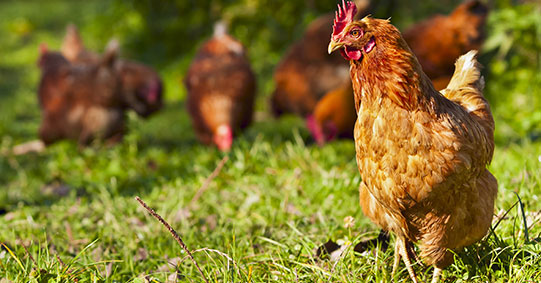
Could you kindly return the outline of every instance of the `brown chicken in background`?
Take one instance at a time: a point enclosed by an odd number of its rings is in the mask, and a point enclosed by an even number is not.
[[[213,37],[202,45],[194,58],[184,79],[184,83],[188,92],[187,101],[187,107],[192,119],[193,126],[198,139],[205,144],[214,144],[222,151],[227,151],[231,148],[234,136],[242,129],[246,128],[252,122],[256,85],[256,79],[245,53],[245,49],[242,44],[227,33],[224,23],[220,23],[215,26]]]
[[[454,70],[454,63],[459,56],[471,50],[479,49],[485,39],[485,24],[488,11],[488,7],[479,1],[467,1],[460,5],[448,16],[437,15],[410,27],[403,35],[406,42],[411,48],[425,72],[431,80],[437,90],[446,89]],[[320,145],[336,137],[353,138],[353,127],[348,126],[355,124],[356,116],[349,115],[354,108],[354,103],[352,91],[348,93],[340,90],[345,88],[346,84],[336,89],[331,91],[317,102],[313,115],[307,119],[307,126],[314,138]],[[342,97],[336,93],[343,93]]]
[[[314,110],[313,115],[306,117],[306,123],[307,127],[318,144],[322,145],[326,142],[338,138],[353,138],[353,129],[357,115],[355,111],[351,81],[349,80],[342,86],[329,92],[322,98],[318,102]]]
[[[494,122],[489,105],[482,93],[484,82],[476,56],[476,51],[471,51],[457,60],[455,72],[447,88],[440,93],[434,87],[398,30],[386,20],[367,18],[357,21],[353,20],[356,10],[353,3],[349,2],[340,9],[334,22],[329,51],[339,50],[350,62],[356,109],[359,115],[355,127],[356,158],[362,179],[360,187],[360,204],[365,215],[378,225],[396,236],[394,275],[402,258],[413,282],[417,282],[410,258],[415,254],[413,243],[419,244],[422,261],[434,267],[433,282],[437,282],[443,269],[453,262],[453,252],[476,242],[485,236],[491,224],[497,190],[497,181],[487,168],[492,158],[494,149]]]
[[[96,53],[87,50],[84,44],[77,27],[73,24],[69,24],[66,28],[66,33],[63,40],[60,51],[63,56],[69,61],[73,63],[95,63],[100,60],[100,56]]]
[[[115,60],[114,69],[120,80],[122,89],[121,94],[121,98],[126,108],[132,109],[138,114],[143,117],[147,117],[161,109],[163,103],[162,82],[158,74],[151,68],[140,63],[123,59]],[[76,26],[74,25],[68,25],[66,29],[66,34],[62,43],[61,52],[67,60],[76,65],[93,65],[100,61],[101,56],[86,49]],[[105,49],[108,50],[113,49],[117,50],[119,48],[117,40],[112,40]]]
[[[334,15],[330,13],[315,19],[307,28],[302,38],[291,46],[274,71],[275,90],[271,96],[271,107],[275,117],[287,113],[291,113],[305,117],[312,113],[318,100],[328,92],[345,84],[349,79],[349,67],[337,53],[329,55],[326,51],[328,35],[332,33],[332,22]],[[369,1],[357,0],[358,7],[367,14],[369,10]]]
[[[486,38],[485,29],[485,25],[488,12],[488,7],[480,1],[475,0],[473,1],[467,1],[460,5],[448,16],[442,15],[437,15],[421,22],[413,26],[404,32],[403,36],[413,52],[417,57],[424,71],[433,82],[436,89],[440,90],[446,87],[453,74],[455,61],[460,56],[471,50],[478,50],[481,46]]]
[[[73,66],[60,53],[48,51],[46,45],[41,45],[40,50],[40,57],[38,63],[41,70],[41,77],[38,89],[39,104],[42,110],[42,121],[39,131],[39,137],[47,145],[62,139],[70,139],[78,141],[82,145],[87,145],[94,139],[99,138],[113,141],[119,139],[124,131],[124,115],[119,93],[120,87],[113,67],[116,56],[113,49],[106,53],[97,64],[85,66]]]

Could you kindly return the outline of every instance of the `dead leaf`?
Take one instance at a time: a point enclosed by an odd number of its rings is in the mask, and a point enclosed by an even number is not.
[[[176,213],[172,221],[176,223],[181,222],[191,217],[192,214],[191,213],[189,209],[185,208],[180,208]]]
[[[319,247],[316,251],[316,257],[322,259],[327,257],[333,262],[338,260],[342,254],[351,244],[349,241],[345,245],[340,245],[329,239],[326,243]],[[386,251],[388,247],[390,238],[389,234],[382,230],[381,231],[377,238],[369,239],[360,242],[354,247],[354,251],[358,253],[364,253],[373,249],[379,245],[381,247],[382,251]]]
[[[147,259],[148,258],[148,254],[147,250],[143,248],[139,248],[137,251],[137,254],[135,258],[135,261],[142,261]]]
[[[179,282],[180,279],[182,279],[181,275],[177,272],[179,271],[174,271],[176,272],[171,273],[167,278],[165,282],[166,283],[175,283]]]
[[[176,270],[176,266],[182,262],[182,260],[180,257],[176,257],[174,258],[168,259],[167,262],[159,267],[158,266],[157,272],[171,272],[172,270]]]
[[[211,214],[204,219],[205,225],[202,226],[201,229],[202,232],[212,231],[216,228],[217,224],[217,215],[215,214]]]
[[[4,215],[4,219],[7,221],[10,221],[14,219],[16,214],[15,212],[8,212],[8,213]]]
[[[302,214],[292,203],[288,203],[286,207],[286,212],[290,214],[298,216]]]
[[[65,184],[60,181],[54,181],[41,187],[40,192],[45,196],[64,197],[68,195],[71,190],[71,187]]]
[[[106,274],[105,274],[106,276],[104,277],[109,278],[111,276],[113,269],[113,262],[109,262],[106,266],[105,271],[106,269]]]
[[[324,258],[324,257],[329,255],[337,250],[341,249],[340,248],[340,245],[339,245],[330,239],[326,242],[326,243],[319,247],[316,252],[316,257],[319,258]]]
[[[354,251],[359,253],[363,253],[369,250],[373,249],[378,246],[378,242],[380,244],[381,250],[385,252],[387,250],[389,243],[390,237],[388,233],[383,230],[380,230],[378,237],[374,239],[370,239],[359,242],[354,248]]]

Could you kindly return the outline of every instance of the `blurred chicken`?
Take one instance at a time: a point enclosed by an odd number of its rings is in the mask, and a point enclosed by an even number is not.
[[[276,88],[271,97],[271,105],[273,113],[278,116],[285,113],[293,113],[305,117],[312,113],[318,100],[326,93],[343,85],[349,80],[348,73],[349,68],[342,58],[337,54],[330,55],[326,52],[327,38],[332,31],[333,14],[329,13],[314,20],[307,28],[302,38],[291,46],[275,70],[274,77]],[[365,0],[357,0],[357,4],[361,11],[369,11],[369,1]]]
[[[312,115],[307,117],[307,126],[315,140],[320,145],[335,138],[353,138],[353,129],[357,115],[355,111],[351,81],[348,81],[342,86],[326,94],[317,104]]]
[[[403,36],[413,52],[417,57],[425,73],[433,80],[435,87],[439,90],[445,88],[450,80],[454,70],[454,63],[459,56],[471,50],[478,50],[481,46],[485,39],[485,24],[488,13],[488,7],[480,1],[467,1],[460,5],[448,16],[442,15],[437,15],[421,22],[413,26],[406,31]]]
[[[100,60],[100,56],[96,53],[86,50],[84,44],[77,28],[74,24],[69,24],[66,28],[66,34],[65,34],[61,48],[61,52],[64,57],[69,61],[73,63],[95,63]]]
[[[457,60],[455,72],[447,88],[440,93],[434,87],[398,30],[387,21],[369,18],[353,21],[356,10],[353,3],[347,2],[337,14],[328,51],[339,50],[350,63],[351,69],[350,73],[358,116],[354,131],[357,161],[362,180],[360,187],[360,201],[364,214],[385,230],[392,232],[396,237],[394,275],[402,258],[413,282],[418,282],[410,258],[415,254],[413,243],[419,244],[422,260],[434,267],[433,282],[438,282],[442,269],[453,263],[453,252],[478,241],[486,235],[491,223],[497,191],[497,181],[487,168],[493,156],[494,144],[494,122],[489,105],[482,93],[484,82],[476,56],[476,51],[471,51]]]
[[[42,121],[39,131],[40,139],[47,145],[62,139],[72,139],[77,141],[82,145],[89,144],[93,139],[98,138],[110,140],[116,140],[121,137],[124,131],[124,116],[119,91],[119,82],[114,72],[113,67],[116,55],[113,51],[106,53],[97,64],[86,66],[73,66],[59,52],[50,52],[44,44],[40,48],[40,58],[38,64],[41,70],[41,78],[38,90],[39,103],[42,110]]]
[[[203,44],[197,53],[186,75],[184,83],[188,92],[187,107],[192,119],[194,129],[198,138],[202,143],[209,144],[213,143],[222,151],[229,151],[233,142],[233,138],[240,130],[249,126],[252,120],[256,85],[255,76],[246,57],[245,50],[241,43],[227,34],[224,23],[220,23],[215,26],[214,36]]]
[[[488,8],[479,1],[469,1],[460,5],[448,16],[438,15],[417,24],[408,29],[404,34],[404,38],[416,56],[423,69],[431,80],[437,90],[444,89],[449,82],[453,73],[455,60],[461,55],[473,49],[479,49],[485,38],[484,29]],[[357,116],[349,113],[354,110],[354,102],[352,92],[341,91],[346,88],[347,83],[336,89],[331,91],[318,101],[315,108],[313,118],[307,120],[307,125],[314,138],[320,145],[337,137],[353,138],[353,126]],[[337,95],[341,93],[343,96]]]
[[[122,89],[122,99],[126,107],[132,109],[142,117],[146,117],[161,109],[163,103],[162,92],[162,82],[158,74],[152,69],[140,63],[121,59],[115,61],[114,69],[121,81]],[[67,60],[76,65],[90,65],[98,63],[101,58],[99,54],[89,51],[85,47],[83,42],[75,25],[68,25],[61,49],[62,53]],[[115,49],[119,49],[117,40],[112,40],[108,45],[106,50]]]

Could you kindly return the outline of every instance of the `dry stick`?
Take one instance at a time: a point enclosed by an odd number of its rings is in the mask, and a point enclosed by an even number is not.
[[[229,159],[229,157],[228,156],[224,156],[224,157],[219,163],[212,173],[209,175],[190,202],[189,206],[192,207],[195,203],[201,196],[206,189],[208,189],[209,186],[212,180],[217,177],[217,176],[220,172],[225,164]]]
[[[63,268],[65,265],[63,261],[61,259],[57,253],[55,255],[57,260],[60,264]]]
[[[181,238],[175,230],[158,214],[151,208],[142,200],[137,196],[135,198],[147,211],[167,228],[174,238],[185,252],[186,252],[196,267],[206,283],[209,283],[208,279],[205,276],[192,254],[187,247]]]
[[[26,253],[29,257],[33,263],[35,267],[35,268],[39,268],[38,267],[37,263],[29,251],[26,246],[22,241],[23,240],[19,240],[21,241],[21,245],[22,245]]]

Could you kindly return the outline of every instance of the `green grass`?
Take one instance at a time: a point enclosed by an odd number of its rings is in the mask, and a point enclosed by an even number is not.
[[[163,282],[177,278],[178,282],[203,282],[197,270],[166,230],[137,204],[133,197],[139,196],[167,220],[180,234],[211,282],[391,282],[392,249],[361,254],[346,250],[337,262],[314,258],[315,249],[330,239],[356,243],[361,239],[376,236],[379,229],[363,216],[359,206],[357,189],[360,179],[354,158],[354,147],[352,141],[338,141],[323,147],[307,144],[308,134],[301,120],[291,117],[278,120],[262,118],[237,140],[224,167],[197,200],[192,200],[224,155],[215,149],[202,146],[196,142],[179,91],[168,93],[166,109],[149,120],[142,120],[130,114],[130,132],[122,143],[114,147],[97,145],[81,150],[72,142],[62,142],[48,148],[45,153],[13,157],[8,151],[12,146],[35,138],[40,116],[35,94],[38,75],[35,65],[38,42],[45,41],[58,48],[66,21],[83,25],[90,24],[104,3],[69,4],[59,1],[20,2],[0,2],[0,171],[0,270],[0,282]],[[458,253],[453,264],[444,273],[445,282],[541,282],[541,201],[541,142],[528,136],[518,139],[513,135],[511,141],[498,143],[491,168],[500,183],[495,213],[503,217],[492,233],[480,242]],[[180,88],[178,71],[170,67],[162,71],[169,89]],[[432,270],[419,266],[415,269],[425,281],[429,280]],[[353,216],[356,220],[353,228],[344,228],[345,216]],[[401,270],[396,282],[409,282],[407,271]],[[185,67],[186,58],[179,58],[173,66]],[[259,103],[265,106],[266,98],[262,92]],[[88,38],[90,46],[102,47],[97,43]],[[261,84],[268,84],[269,77],[263,77]],[[505,113],[505,105],[495,110]]]

